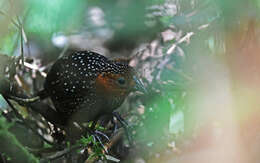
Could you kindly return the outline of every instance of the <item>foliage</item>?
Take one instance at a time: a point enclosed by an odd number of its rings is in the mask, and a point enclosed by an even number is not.
[[[106,158],[104,152],[103,154],[103,149],[101,143],[96,140],[95,139],[93,135],[91,135],[87,137],[82,136],[82,137],[78,142],[78,144],[82,144],[81,145],[86,147],[90,146],[92,151],[92,152],[88,158],[88,160],[96,159],[100,159],[102,160]],[[81,150],[77,151],[80,152],[80,151]]]
[[[8,127],[9,128],[11,124],[7,123],[3,118],[0,118],[0,140],[1,138],[0,146],[1,146],[0,150],[1,154],[3,154],[9,159],[7,160],[12,160],[13,162],[22,163],[22,162],[35,163],[39,162],[38,159],[27,151],[22,144],[20,144],[14,135],[8,131]]]
[[[116,0],[107,1],[95,0],[70,0],[66,1],[60,0],[24,0],[20,2],[13,2],[9,0],[1,0],[0,7],[0,53],[12,56],[21,56],[20,50],[22,46],[27,57],[38,58],[37,63],[33,61],[31,65],[42,66],[32,70],[27,67],[23,69],[20,62],[16,68],[19,77],[9,79],[14,81],[13,87],[19,85],[14,91],[22,92],[26,95],[37,92],[43,86],[43,74],[47,72],[48,66],[56,58],[66,53],[68,49],[89,49],[104,52],[105,55],[126,57],[133,56],[133,63],[144,79],[144,83],[149,91],[149,95],[144,96],[131,96],[126,104],[121,110],[123,115],[128,115],[132,133],[136,144],[141,146],[145,144],[149,152],[140,150],[137,157],[141,156],[145,157],[169,147],[169,142],[178,142],[187,134],[192,137],[192,132],[198,123],[193,120],[195,112],[189,101],[197,84],[201,82],[197,71],[206,67],[200,64],[201,59],[216,57],[223,59],[226,52],[227,33],[232,33],[237,27],[248,20],[259,21],[260,0],[244,1],[245,0],[232,1],[218,0],[153,0],[149,1],[131,0],[120,1]],[[13,159],[22,158],[32,162],[37,162],[36,158],[25,149],[8,130],[9,124],[0,117],[0,137],[9,145],[18,150],[19,157],[7,150],[1,151],[9,158]],[[82,137],[76,144],[92,150],[88,159],[97,158],[105,160],[106,156],[100,143],[92,136]],[[43,123],[41,118],[26,118],[39,129],[39,123],[46,127],[40,131],[49,136],[52,135],[47,123]],[[113,137],[110,124],[106,126],[99,125],[96,129],[109,134]],[[114,150],[122,152],[120,145],[124,146],[120,139]],[[63,133],[59,132],[56,142],[63,142]],[[166,34],[171,37],[166,40],[162,33],[168,30],[172,34]],[[66,42],[58,47],[56,40]],[[62,149],[71,147],[71,143],[63,145]],[[57,158],[59,158],[74,152],[69,151]],[[48,148],[54,147],[58,144],[48,144]],[[36,116],[29,109],[29,115]],[[22,28],[25,32],[21,35]],[[1,104],[6,100],[1,99]],[[109,126],[110,130],[105,128]]]

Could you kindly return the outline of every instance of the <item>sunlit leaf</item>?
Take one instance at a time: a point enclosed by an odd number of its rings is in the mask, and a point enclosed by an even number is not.
[[[172,115],[170,118],[169,128],[169,132],[172,134],[178,134],[184,132],[184,115],[182,111],[179,111],[173,114]]]

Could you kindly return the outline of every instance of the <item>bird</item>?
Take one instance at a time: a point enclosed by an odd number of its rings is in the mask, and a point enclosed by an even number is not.
[[[48,73],[44,85],[44,91],[50,98],[59,116],[62,120],[62,125],[65,125],[71,122],[76,122],[80,123],[85,122],[96,121],[100,116],[113,113],[118,107],[120,107],[130,92],[136,91],[147,92],[138,74],[133,67],[129,66],[127,59],[111,59],[92,51],[76,51],[60,58],[53,64]]]

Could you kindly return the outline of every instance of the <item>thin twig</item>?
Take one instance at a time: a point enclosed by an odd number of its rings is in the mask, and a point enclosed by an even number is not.
[[[28,104],[29,103],[33,103],[41,99],[39,98],[41,97],[37,96],[29,98],[22,98],[10,95],[9,94],[8,98],[14,100],[19,103],[24,103]]]
[[[26,67],[32,70],[38,71],[43,77],[46,77],[48,75],[44,72],[44,68],[43,67],[39,67],[35,65],[25,62],[24,64],[25,66]]]
[[[65,54],[69,47],[69,45],[67,43],[64,48],[63,48],[61,53],[60,53],[58,58],[62,58]]]
[[[24,40],[23,37],[23,27],[21,24],[20,29],[20,33],[21,35],[20,38],[21,50],[20,54],[21,52],[22,62],[22,68],[24,68],[24,54],[23,41]]]

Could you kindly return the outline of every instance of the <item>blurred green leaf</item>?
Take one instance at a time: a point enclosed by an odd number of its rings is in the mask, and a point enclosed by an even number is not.
[[[3,37],[2,38],[0,41],[0,50],[2,54],[5,54],[11,56],[15,48],[17,42],[18,34],[19,34],[18,30],[16,31],[13,30]]]
[[[86,5],[86,1],[82,0],[76,0],[78,1],[70,0],[65,1],[61,0],[27,0],[25,5],[29,7],[28,8],[29,13],[27,19],[26,27],[27,31],[44,35],[47,34],[51,34],[52,32],[56,32],[60,30],[72,30],[78,26],[82,20],[84,16],[83,10]]]

